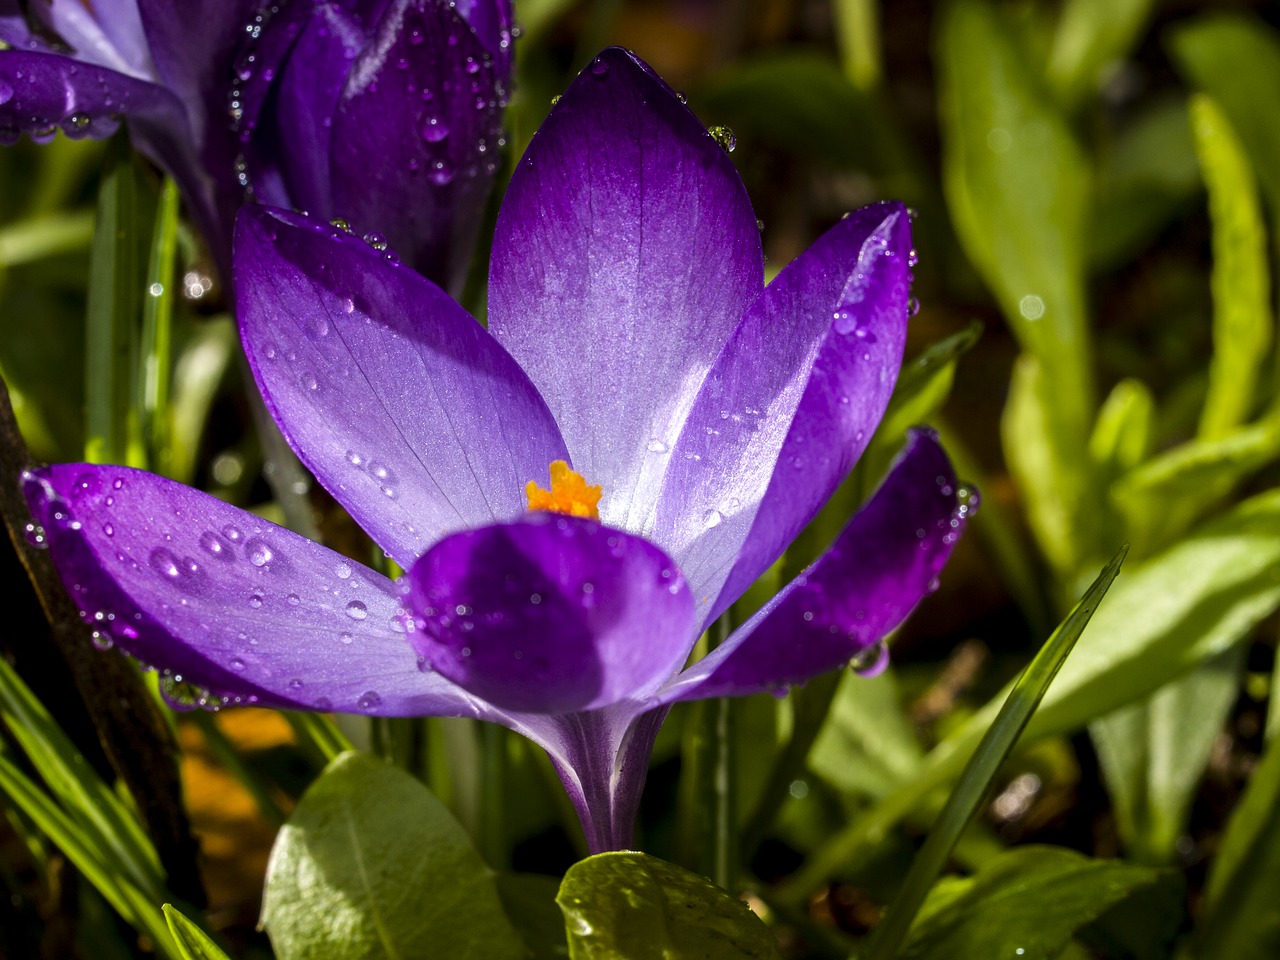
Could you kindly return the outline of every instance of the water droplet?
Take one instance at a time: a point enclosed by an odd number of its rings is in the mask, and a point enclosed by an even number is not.
[[[304,685],[303,681],[298,678],[294,678],[289,681],[288,686],[292,689],[296,690],[301,689]]]
[[[666,453],[670,450],[668,444],[659,438],[654,437],[650,439],[647,445],[647,451],[654,453]]]
[[[907,313],[909,318],[914,318],[919,313],[920,307],[920,301],[915,297],[913,296],[909,298],[907,306]]]
[[[14,97],[14,90],[12,86],[6,82],[0,80],[0,106],[7,103]]]
[[[736,136],[732,130],[727,126],[721,125],[714,125],[708,128],[708,132],[717,143],[728,153],[732,153],[736,149],[737,143]]]
[[[236,526],[228,524],[222,528],[222,534],[224,538],[234,544],[240,542],[243,537],[243,533]]]
[[[29,545],[38,549],[45,549],[48,545],[46,532],[41,525],[34,523],[27,523],[24,528],[25,537]]]
[[[352,567],[346,561],[341,561],[334,570],[339,579],[346,580],[350,578],[352,574]]]
[[[341,643],[348,645],[354,642],[354,636],[350,633],[344,631],[339,638]]]
[[[710,509],[705,512],[702,519],[705,529],[710,529],[719,525],[723,521],[723,516],[718,509]]]
[[[345,611],[347,616],[352,619],[358,621],[364,620],[368,614],[368,610],[366,604],[358,600],[352,600],[346,606]]]
[[[71,115],[67,121],[67,125],[71,128],[69,132],[85,132],[91,123],[91,117],[87,113],[78,112]]]
[[[102,525],[103,533],[108,537],[114,536],[115,531],[114,526],[109,522],[107,522]]]
[[[601,77],[607,75],[609,68],[608,63],[600,58],[598,58],[592,62],[590,67],[591,73],[596,76]]]
[[[341,308],[344,313],[349,315],[353,313],[355,309],[355,305],[353,299],[348,297],[343,299],[340,304]]]
[[[369,246],[378,251],[383,251],[387,249],[388,243],[386,239],[382,234],[375,232],[371,232],[364,235],[363,239]]]
[[[551,99],[550,103],[553,108],[561,101],[562,97],[561,95],[554,95]]]
[[[169,549],[162,547],[157,547],[150,552],[149,563],[153,570],[165,577],[171,579],[176,579],[182,576],[183,571],[176,556]]]
[[[453,181],[455,175],[453,168],[443,159],[437,159],[432,164],[428,173],[428,179],[433,183],[439,186],[444,186]]]
[[[251,564],[256,567],[265,567],[274,559],[274,554],[267,542],[261,538],[255,537],[245,542],[246,554]]]
[[[306,324],[306,331],[312,338],[317,339],[325,337],[330,333],[330,326],[328,320],[322,315],[316,314],[309,318]]]
[[[237,671],[243,671],[246,666],[245,662],[239,657],[231,659],[230,666]]]
[[[876,676],[884,670],[889,661],[889,650],[887,644],[882,640],[864,649],[855,655],[849,662],[849,668],[859,676],[868,677]]]
[[[357,706],[362,710],[372,710],[378,708],[382,703],[382,698],[380,694],[371,690],[363,693],[357,700]]]
[[[251,608],[258,609],[263,605],[264,599],[262,595],[254,592],[249,598],[249,604]]]

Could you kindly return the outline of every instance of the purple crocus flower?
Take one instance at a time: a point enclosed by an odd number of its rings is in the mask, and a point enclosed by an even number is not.
[[[437,287],[330,225],[280,210],[245,208],[235,235],[237,306],[246,353],[269,408],[304,463],[407,574],[399,583],[240,509],[160,477],[118,466],[64,465],[30,472],[25,490],[66,584],[95,628],[133,656],[208,689],[213,701],[382,715],[468,715],[508,726],[545,747],[575,803],[592,850],[627,847],[654,735],[675,701],[779,690],[858,658],[882,659],[881,641],[928,591],[964,525],[966,510],[950,465],[932,433],[915,431],[882,485],[823,556],[707,657],[685,668],[696,638],[771,564],[849,472],[886,407],[901,360],[907,322],[912,244],[908,214],[900,204],[882,203],[851,213],[764,287],[759,232],[745,190],[726,154],[669,88],[630,53],[609,49],[564,94],[521,160],[500,213],[492,256],[488,331]]]
[[[32,0],[25,18],[16,0],[0,0],[0,39],[13,48],[0,51],[0,143],[14,141],[24,132],[41,141],[61,130],[73,137],[109,135],[126,116],[135,144],[176,178],[215,255],[226,265],[233,219],[248,189],[266,202],[346,220],[359,231],[380,234],[412,265],[444,284],[461,282],[501,141],[500,119],[511,71],[510,0],[287,0],[263,12],[256,0],[185,3],[163,0]]]

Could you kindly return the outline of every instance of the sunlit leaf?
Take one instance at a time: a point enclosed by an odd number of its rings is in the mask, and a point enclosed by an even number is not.
[[[1107,71],[1127,55],[1139,36],[1154,6],[1154,0],[1068,0],[1063,6],[1047,69],[1047,75],[1052,85],[1068,103],[1075,104],[1097,90]]]
[[[742,960],[779,957],[772,933],[745,903],[697,875],[641,852],[602,853],[577,863],[566,874],[557,899],[565,915],[572,960]]]
[[[343,959],[437,957],[516,960],[526,952],[502,910],[494,878],[457,822],[423,785],[404,772],[370,756],[347,752],[332,762],[309,789],[279,835],[271,855],[263,906],[263,921],[281,960],[327,960],[334,956],[334,945],[341,942]]]
[[[809,756],[809,767],[842,792],[882,797],[908,780],[918,771],[923,752],[904,713],[897,684],[891,670],[875,678],[864,678],[848,672],[843,676],[830,712]]]

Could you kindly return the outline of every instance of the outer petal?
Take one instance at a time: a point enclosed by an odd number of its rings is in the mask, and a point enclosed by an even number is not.
[[[513,177],[498,220],[490,269],[490,328],[520,362],[549,403],[580,472],[605,488],[600,515],[606,523],[637,530],[649,515],[673,445],[698,388],[729,335],[762,287],[762,256],[754,215],[734,165],[694,116],[648,68],[621,49],[606,50],[574,81],[534,138]]]
[[[520,369],[484,329],[435,286],[407,268],[391,263],[369,245],[328,225],[259,207],[248,207],[239,218],[235,246],[237,306],[247,358],[272,413],[304,463],[382,547],[407,569],[443,533],[521,515],[525,507],[524,488],[528,480],[545,475],[549,463],[567,454],[546,406]]]
[[[435,545],[409,572],[408,606],[415,616],[414,646],[436,670],[500,708],[521,712],[558,714],[596,709],[627,698],[647,696],[681,666],[693,641],[693,601],[687,585],[666,554],[648,542],[583,518],[537,513],[517,522],[458,533]]]
[[[78,60],[146,80],[154,80],[155,74],[135,0],[107,0],[94,3],[93,7],[76,0],[45,0],[32,4],[33,11],[73,50]]]
[[[861,454],[888,402],[902,358],[908,315],[910,231],[908,214],[900,204],[876,204],[849,215],[788,266],[753,305],[708,376],[675,450],[650,535],[674,556],[693,584],[709,621],[741,593],[816,513]]]
[[[63,54],[26,50],[0,51],[0,143],[14,143],[24,131],[43,143],[60,129],[70,137],[106,137],[116,130],[121,114],[142,118],[154,125],[176,132],[185,128],[182,106],[172,94],[158,86],[103,67],[83,63]],[[167,162],[169,157],[156,158]]]
[[[437,675],[421,672],[400,624],[398,590],[390,581],[334,552],[207,495],[151,474],[119,466],[59,465],[27,475],[26,494],[36,519],[43,525],[61,577],[91,624],[126,652],[229,699],[283,707],[397,715],[484,715],[487,708]]]
[[[512,3],[508,0],[460,0],[456,4],[457,12],[467,20],[481,43],[497,62],[499,76],[505,84],[510,80],[513,55],[511,28],[513,17]]]
[[[661,702],[777,691],[839,666],[871,648],[902,621],[930,589],[962,531],[970,503],[960,501],[952,467],[931,433],[917,430],[881,487],[846,527],[826,554],[782,591],[720,647],[674,680],[657,698]]]
[[[381,232],[405,261],[444,286],[457,289],[466,275],[483,206],[497,165],[505,93],[492,59],[464,19],[444,0],[395,0],[385,11],[371,41],[352,68],[334,116],[331,159],[334,210],[362,231]]]

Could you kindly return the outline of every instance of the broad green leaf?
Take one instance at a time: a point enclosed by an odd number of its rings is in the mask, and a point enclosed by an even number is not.
[[[905,960],[984,960],[988,958],[1022,958],[1026,960],[1045,960],[1058,956],[1071,940],[1074,933],[1138,891],[1166,879],[1162,871],[1119,861],[1096,860],[1059,847],[1027,846],[1006,852],[969,877],[944,879],[932,890],[900,956]]]
[[[1128,263],[1149,246],[1161,229],[1198,198],[1203,185],[1192,141],[1185,100],[1180,96],[1166,96],[1145,107],[1120,129],[1099,160],[1097,198],[1092,211],[1087,255],[1092,271],[1102,274]]]
[[[1280,89],[1280,33],[1257,18],[1237,13],[1212,13],[1184,22],[1171,32],[1169,45],[1175,62],[1195,86],[1211,96],[1229,120],[1248,153],[1254,170],[1273,208],[1280,208],[1280,165],[1275,161],[1280,155],[1280,113],[1274,109],[1274,98],[1267,93]]]
[[[136,414],[132,407],[148,253],[153,220],[154,198],[124,130],[111,141],[99,194],[89,280],[89,297],[86,321],[86,387],[87,431],[85,456],[88,461],[142,465]]]
[[[742,960],[779,957],[772,933],[745,903],[697,875],[642,853],[620,852],[595,855],[572,866],[566,874],[557,899],[564,914],[572,960]]]
[[[1067,442],[1058,457],[1066,462],[1084,450],[1093,392],[1084,284],[1085,231],[1090,192],[1090,172],[1084,154],[1034,66],[1030,63],[1010,21],[984,0],[956,0],[939,16],[936,48],[939,73],[939,105],[943,139],[943,183],[957,233],[967,255],[992,290],[1020,344],[1047,364],[1044,375],[1066,434],[1049,438],[1055,443]]]
[[[1068,104],[1075,105],[1100,87],[1108,69],[1113,67],[1128,54],[1150,16],[1155,0],[1068,0],[1063,6],[1046,71],[1050,82]]]
[[[532,951],[534,960],[561,960],[570,956],[563,914],[557,906],[556,899],[560,884],[558,879],[550,876],[528,874],[502,873],[497,876],[497,886],[505,913],[526,944]]]
[[[809,756],[810,768],[842,792],[881,798],[909,780],[918,770],[924,754],[903,711],[897,683],[891,670],[873,678],[864,678],[850,672],[843,673],[830,712]]]
[[[1252,169],[1228,119],[1216,103],[1205,95],[1196,95],[1190,102],[1191,124],[1209,196],[1213,259],[1212,283],[1214,350],[1209,370],[1209,387],[1199,426],[1199,437],[1219,440],[1248,418],[1254,403],[1260,366],[1271,343],[1270,283],[1265,230]]]
[[[1239,691],[1244,647],[1237,646],[1183,677],[1161,688],[1153,697],[1095,720],[1089,728],[1106,780],[1121,837],[1136,859],[1157,865],[1174,861],[1176,843],[1186,830],[1192,799]]]
[[[1146,554],[1176,538],[1198,518],[1216,506],[1251,474],[1280,456],[1280,416],[1272,415],[1254,425],[1240,428],[1218,440],[1192,440],[1140,465],[1114,482],[1110,491],[1111,501],[1126,521],[1128,532],[1139,554]]]
[[[1005,761],[1118,574],[1126,551],[1122,549],[1108,564],[1018,678],[993,721],[984,733],[947,800],[883,921],[875,928],[863,956],[864,960],[888,960],[895,957],[929,891],[982,802],[1002,763]]]
[[[1108,481],[1136,467],[1149,455],[1154,427],[1155,403],[1150,391],[1140,380],[1126,379],[1116,384],[1102,405],[1090,441],[1090,454],[1098,468],[1099,478]]]
[[[1073,452],[1079,444],[1060,415],[1059,396],[1049,373],[1053,366],[1052,360],[1042,361],[1030,353],[1024,353],[1015,365],[1001,425],[1002,443],[1009,468],[1025,504],[1028,521],[1041,549],[1063,583],[1071,584],[1093,554],[1098,514],[1090,484],[1088,455],[1083,449]]]
[[[1272,739],[1259,766],[1254,770],[1242,799],[1228,821],[1224,840],[1209,876],[1204,913],[1196,933],[1196,957],[1205,960],[1269,960],[1280,954],[1280,903],[1275,894],[1280,885],[1280,743]]]
[[[208,934],[171,904],[164,904],[162,909],[170,931],[176,943],[183,960],[231,960]]]
[[[330,960],[336,943],[341,943],[343,960],[370,960],[444,957],[481,960],[514,960],[525,956],[525,950],[502,910],[494,878],[457,822],[418,780],[380,760],[358,753],[346,753],[334,760],[308,790],[279,835],[270,857],[262,919],[280,960]]]

